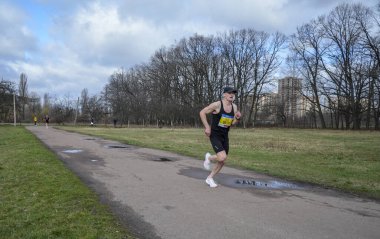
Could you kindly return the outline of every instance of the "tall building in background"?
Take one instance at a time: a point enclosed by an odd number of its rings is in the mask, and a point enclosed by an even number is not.
[[[269,125],[274,125],[276,121],[277,114],[276,113],[278,101],[278,97],[277,93],[263,93],[265,94],[261,94],[257,102],[258,107],[257,110],[257,116],[258,114],[257,120],[258,120],[260,124]]]
[[[304,105],[301,102],[303,98],[301,93],[302,85],[302,80],[298,78],[291,77],[287,77],[285,78],[279,79],[278,84],[278,92],[279,102],[283,111],[287,118],[288,119],[293,121],[297,119],[296,118],[301,116],[300,113],[300,105]]]
[[[278,80],[278,93],[265,93],[261,94],[256,103],[257,107],[256,123],[260,125],[271,125],[280,124],[284,126],[292,126],[304,124],[307,122],[308,113],[312,111],[312,106],[310,102],[302,93],[302,78],[286,77]]]

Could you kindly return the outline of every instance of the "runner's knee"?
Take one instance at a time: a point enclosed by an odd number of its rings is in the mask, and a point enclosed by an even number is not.
[[[227,155],[218,155],[217,158],[218,161],[222,163],[225,163],[223,162],[227,159]]]

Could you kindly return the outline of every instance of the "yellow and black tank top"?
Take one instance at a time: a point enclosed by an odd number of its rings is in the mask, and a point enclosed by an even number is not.
[[[220,110],[218,114],[212,114],[212,118],[211,129],[212,133],[218,133],[227,134],[232,123],[234,119],[234,109],[232,105],[232,109],[230,113],[226,113],[224,110],[223,106],[223,102],[221,100],[221,106]]]

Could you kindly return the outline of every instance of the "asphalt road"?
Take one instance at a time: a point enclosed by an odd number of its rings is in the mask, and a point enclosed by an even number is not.
[[[212,239],[241,239],[263,238],[267,239],[288,238],[292,239],[303,238],[311,239],[332,238],[352,239],[379,238],[380,232],[380,202],[308,185],[294,184],[252,172],[224,166],[221,172],[215,179],[220,186],[216,188],[209,188],[204,181],[208,173],[203,167],[203,162],[197,159],[167,152],[121,144],[117,142],[40,126],[28,128],[33,133],[49,148],[57,154],[67,167],[80,177],[82,181],[98,194],[101,202],[110,205],[117,218],[134,234],[139,238]]]

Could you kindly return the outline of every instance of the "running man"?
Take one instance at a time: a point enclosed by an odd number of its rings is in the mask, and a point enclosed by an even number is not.
[[[45,124],[47,129],[49,124],[49,119],[50,119],[48,115],[45,115]]]
[[[211,144],[216,154],[217,155],[212,155],[206,152],[204,164],[204,168],[211,171],[211,172],[205,181],[209,186],[213,188],[218,186],[213,179],[213,178],[222,168],[227,157],[229,149],[229,141],[228,134],[230,126],[236,124],[240,120],[241,114],[238,110],[236,104],[233,103],[237,90],[231,87],[224,87],[223,93],[222,100],[212,103],[200,111],[200,117],[203,124],[205,128],[205,133],[210,139]],[[207,114],[209,114],[212,113],[211,128],[207,120]],[[216,161],[217,163],[215,167],[211,170],[211,161]]]

